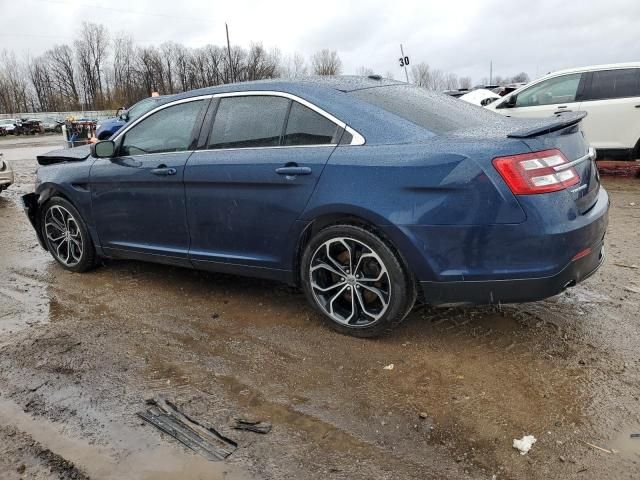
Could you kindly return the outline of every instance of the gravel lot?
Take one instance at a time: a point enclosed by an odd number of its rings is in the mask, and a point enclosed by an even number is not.
[[[640,179],[604,179],[612,200],[605,266],[588,281],[548,301],[517,305],[436,310],[419,306],[395,333],[373,341],[340,336],[325,326],[297,291],[275,283],[134,262],[111,262],[85,275],[64,272],[39,245],[19,203],[20,195],[33,190],[36,154],[57,148],[60,137],[0,138],[0,149],[16,169],[16,184],[0,195],[0,479],[174,479],[492,479],[640,478],[640,439],[629,436],[640,431],[640,239]],[[145,399],[164,395],[192,417],[234,439],[240,446],[225,462],[208,462],[135,416],[145,408]],[[230,420],[237,415],[270,421],[274,428],[266,435],[230,429]],[[538,439],[527,456],[512,448],[513,439],[529,434]]]

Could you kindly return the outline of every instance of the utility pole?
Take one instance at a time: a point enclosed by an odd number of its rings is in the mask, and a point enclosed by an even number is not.
[[[492,77],[492,59],[490,62],[490,72],[489,81],[489,85],[492,85],[493,84]]]
[[[229,69],[231,74],[231,78],[232,82],[235,82],[235,75],[232,62],[231,51],[230,46],[229,35],[228,26],[226,22],[225,23],[226,35],[228,52],[229,64]]]
[[[409,57],[404,54],[403,48],[402,44],[400,44],[401,56],[400,60],[399,58],[401,68],[402,67],[404,67],[405,74],[407,83],[409,83],[409,78],[407,68],[408,63],[409,65]]]

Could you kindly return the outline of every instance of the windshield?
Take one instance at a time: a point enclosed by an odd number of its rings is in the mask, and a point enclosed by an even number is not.
[[[476,127],[490,123],[495,123],[497,114],[453,97],[412,85],[392,85],[358,90],[350,92],[354,96],[369,103],[414,123],[434,133],[441,134],[456,130]]]

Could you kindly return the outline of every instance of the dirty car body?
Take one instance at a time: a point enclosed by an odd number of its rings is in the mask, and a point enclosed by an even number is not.
[[[173,96],[121,130],[111,141],[98,143],[93,151],[73,149],[40,156],[36,191],[24,197],[25,207],[43,246],[52,250],[42,223],[42,211],[55,196],[71,203],[86,226],[96,257],[132,259],[266,278],[305,286],[326,315],[350,332],[366,325],[353,312],[375,324],[393,307],[392,294],[403,298],[403,306],[393,312],[395,324],[418,296],[432,305],[475,304],[534,301],[554,295],[590,276],[602,263],[609,199],[599,180],[592,151],[585,141],[580,126],[584,114],[567,114],[536,121],[510,119],[435,92],[380,78],[339,77],[321,80],[248,82],[204,89]],[[170,108],[176,114],[162,127]],[[189,126],[182,133],[175,130],[177,124]],[[370,263],[369,272],[355,272]],[[158,132],[165,136],[158,148]]]

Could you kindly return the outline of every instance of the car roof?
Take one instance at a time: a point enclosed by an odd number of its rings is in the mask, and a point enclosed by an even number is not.
[[[634,68],[640,68],[640,62],[627,62],[625,63],[603,64],[572,68],[555,71],[548,73],[546,76],[565,74],[572,73],[579,73],[589,71],[606,70],[611,69]]]
[[[173,99],[204,95],[208,95],[236,91],[267,90],[281,90],[285,91],[294,90],[306,90],[318,87],[343,92],[350,92],[362,89],[384,86],[404,84],[404,82],[373,76],[366,77],[358,76],[312,76],[299,79],[288,79],[278,78],[225,84],[193,90],[180,94],[172,95]]]

